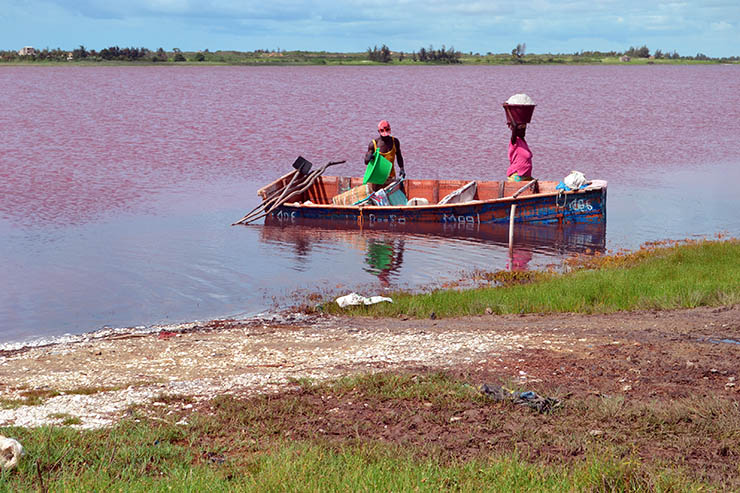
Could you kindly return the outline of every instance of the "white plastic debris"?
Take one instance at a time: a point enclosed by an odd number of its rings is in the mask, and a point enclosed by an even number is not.
[[[20,458],[24,453],[22,445],[17,440],[0,435],[0,469],[5,470],[9,470],[16,467]]]
[[[336,301],[339,306],[343,308],[349,306],[362,305],[360,304],[369,305],[376,304],[382,302],[393,302],[392,298],[380,296],[365,297],[353,292],[347,295],[343,296],[337,298]]]

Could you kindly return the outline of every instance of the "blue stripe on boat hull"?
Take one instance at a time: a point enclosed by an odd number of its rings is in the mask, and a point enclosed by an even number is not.
[[[516,202],[517,208],[515,218],[515,223],[544,224],[563,224],[586,223],[599,224],[606,221],[606,188],[571,192],[560,195],[530,195],[521,197],[515,201],[503,200],[480,202],[442,207],[377,207],[371,206],[361,207],[283,205],[271,213],[274,219],[281,221],[289,221],[296,218],[331,220],[348,222],[409,223],[425,222],[447,223],[497,224],[508,223],[511,204]]]

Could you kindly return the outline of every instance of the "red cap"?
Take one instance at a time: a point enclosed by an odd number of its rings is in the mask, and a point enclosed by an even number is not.
[[[381,136],[386,136],[390,135],[390,132],[391,128],[389,122],[386,120],[381,120],[378,125],[378,129],[380,133]]]

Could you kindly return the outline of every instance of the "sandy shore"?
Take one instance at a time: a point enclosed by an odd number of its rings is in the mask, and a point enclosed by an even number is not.
[[[697,379],[706,387],[736,395],[735,384],[740,363],[740,345],[730,341],[740,339],[740,306],[722,308],[592,315],[573,314],[469,317],[438,320],[380,319],[323,316],[244,321],[222,320],[149,334],[132,333],[0,353],[0,425],[39,426],[75,418],[76,426],[87,428],[111,425],[132,405],[149,403],[171,394],[194,396],[195,403],[225,393],[251,394],[289,390],[296,379],[331,379],[347,374],[411,368],[440,369],[500,375],[527,384],[554,378],[567,380],[557,368],[564,359],[593,362],[594,358],[623,351],[612,363],[626,365],[620,378],[592,375],[588,384],[603,391],[634,393],[667,392],[670,385],[693,385]],[[30,395],[40,396],[37,402],[27,402]]]

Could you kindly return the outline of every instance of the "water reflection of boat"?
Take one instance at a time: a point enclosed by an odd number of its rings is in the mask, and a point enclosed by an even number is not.
[[[397,276],[402,266],[405,248],[405,240],[404,235],[392,232],[376,234],[364,234],[356,229],[349,229],[338,227],[324,228],[316,224],[300,226],[286,227],[282,225],[271,225],[269,220],[265,227],[261,228],[261,238],[262,242],[280,244],[292,246],[295,252],[295,258],[305,259],[310,253],[313,247],[340,242],[355,250],[363,253],[364,266],[362,270],[378,278],[382,286],[389,287],[393,277]]]
[[[405,245],[403,237],[399,236],[398,237],[372,238],[368,238],[365,259],[366,266],[364,270],[369,273],[377,277],[382,286],[389,286],[391,282],[390,278],[393,273],[399,271],[402,264]]]
[[[470,182],[459,180],[406,180],[404,184],[407,197],[423,199],[428,204],[411,206],[405,205],[336,205],[332,203],[332,198],[362,185],[362,178],[320,176],[304,191],[285,198],[286,202],[270,211],[270,218],[289,224],[300,218],[332,220],[341,223],[359,223],[363,224],[382,223],[430,223],[475,225],[490,224],[508,224],[512,205],[516,204],[515,223],[545,224],[602,223],[606,221],[606,181],[595,181],[585,189],[566,191],[558,190],[554,181],[537,182],[534,186],[524,189],[522,182],[488,181],[477,181],[472,195],[463,202],[441,204],[439,199],[462,189]],[[257,192],[265,201],[289,186],[294,175],[287,174]]]
[[[292,252],[296,270],[303,271],[312,263],[329,272],[337,271],[337,252],[354,251],[350,256],[358,261],[358,268],[377,279],[385,288],[407,277],[401,271],[412,263],[415,274],[435,278],[449,268],[453,270],[483,266],[488,269],[528,270],[536,256],[556,257],[572,253],[603,252],[605,248],[605,224],[573,224],[560,227],[522,224],[515,226],[515,248],[506,255],[508,248],[508,225],[486,224],[450,225],[429,223],[415,224],[380,223],[362,226],[356,224],[344,225],[335,221],[298,218],[289,225],[268,217],[264,226],[259,228],[261,242]],[[355,280],[360,279],[356,269],[352,275]],[[543,266],[541,257],[536,266]],[[479,252],[491,252],[481,256]]]
[[[295,218],[288,223],[268,215],[261,233],[264,240],[286,242],[301,246],[301,249],[330,235],[334,237],[338,235],[351,244],[359,241],[364,245],[365,241],[357,234],[361,231],[397,233],[401,238],[405,235],[420,235],[459,239],[503,246],[508,246],[508,224],[452,223],[401,223],[379,222],[358,224],[350,222],[346,223],[323,219]],[[579,253],[591,251],[603,252],[605,248],[606,222],[566,224],[562,226],[519,224],[515,226],[515,246],[530,250],[545,250],[552,253]]]

